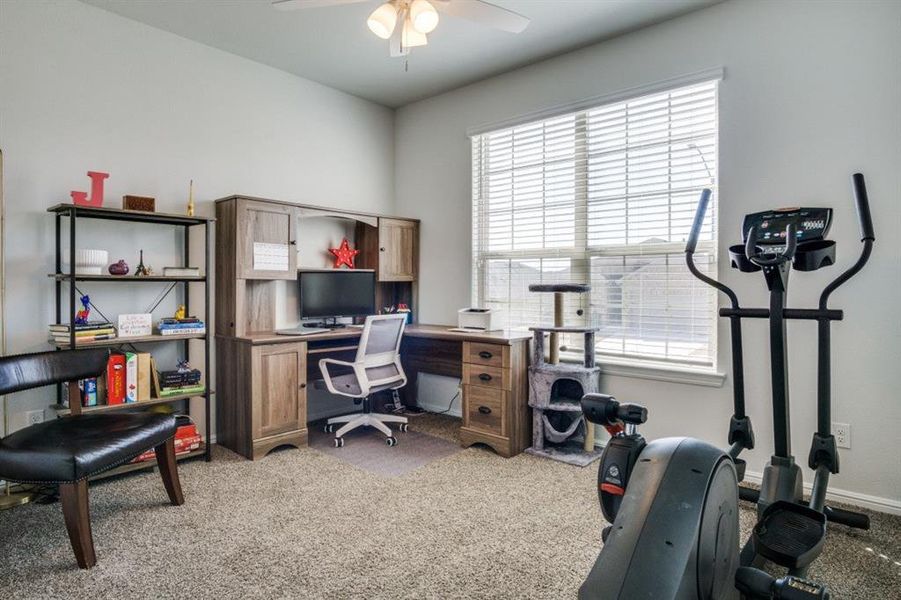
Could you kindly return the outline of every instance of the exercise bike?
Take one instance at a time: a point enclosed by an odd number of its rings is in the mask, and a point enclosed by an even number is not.
[[[719,316],[730,319],[734,408],[728,432],[728,451],[694,438],[664,438],[645,443],[637,428],[647,420],[647,410],[635,404],[621,404],[609,395],[589,394],[581,399],[585,418],[608,429],[612,436],[602,455],[598,473],[598,493],[603,515],[610,524],[602,532],[604,547],[579,592],[580,599],[735,599],[740,598],[829,599],[827,588],[806,578],[808,568],[822,550],[828,521],[868,530],[868,516],[827,506],[825,500],[829,476],[840,471],[835,439],[831,434],[830,322],[843,319],[843,311],[828,308],[829,296],[865,266],[875,239],[863,174],[854,174],[852,182],[863,249],[857,261],[823,289],[816,309],[798,309],[785,307],[790,271],[814,271],[835,263],[835,242],[826,238],[833,217],[831,208],[799,208],[770,210],[744,216],[741,244],[729,247],[731,266],[745,273],[762,272],[769,290],[769,308],[742,308],[733,289],[697,270],[693,257],[711,194],[706,188],[702,193],[685,250],[687,265],[694,276],[726,295],[732,306],[720,309]],[[754,448],[754,431],[745,410],[741,331],[742,319],[768,319],[770,345],[774,452],[763,473],[760,491],[739,486],[746,468],[740,452]],[[809,502],[802,500],[802,473],[791,452],[786,326],[788,319],[812,320],[818,323],[817,425],[807,463],[815,473]],[[750,538],[739,551],[738,498],[756,503],[758,519]],[[760,569],[768,561],[787,569],[787,576],[776,579]]]

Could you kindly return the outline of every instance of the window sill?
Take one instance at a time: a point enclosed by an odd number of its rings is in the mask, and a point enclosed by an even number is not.
[[[713,370],[706,370],[685,368],[669,365],[640,364],[630,361],[622,361],[606,357],[598,357],[598,365],[604,375],[627,377],[710,387],[722,387],[726,377],[725,373],[720,373]],[[581,363],[581,359],[561,356],[560,362]]]

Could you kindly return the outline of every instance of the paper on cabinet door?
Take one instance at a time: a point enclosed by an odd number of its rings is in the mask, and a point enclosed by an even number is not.
[[[289,271],[289,246],[285,244],[261,243],[255,242],[253,246],[253,270],[278,271]]]

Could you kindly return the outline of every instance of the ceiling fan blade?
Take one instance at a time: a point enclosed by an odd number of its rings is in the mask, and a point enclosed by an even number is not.
[[[273,8],[280,10],[287,11],[301,9],[318,8],[365,2],[370,0],[274,0],[272,3]]]
[[[530,22],[529,18],[504,8],[479,0],[430,0],[436,9],[449,15],[488,25],[495,28],[514,33],[519,33],[526,29]]]

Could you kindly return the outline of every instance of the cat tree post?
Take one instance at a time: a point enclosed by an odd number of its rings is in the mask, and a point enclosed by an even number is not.
[[[564,312],[563,308],[564,302],[564,293],[557,290],[554,294],[554,326],[559,328],[564,326]],[[549,364],[559,364],[559,333],[555,332],[551,332],[549,336],[550,349]]]

